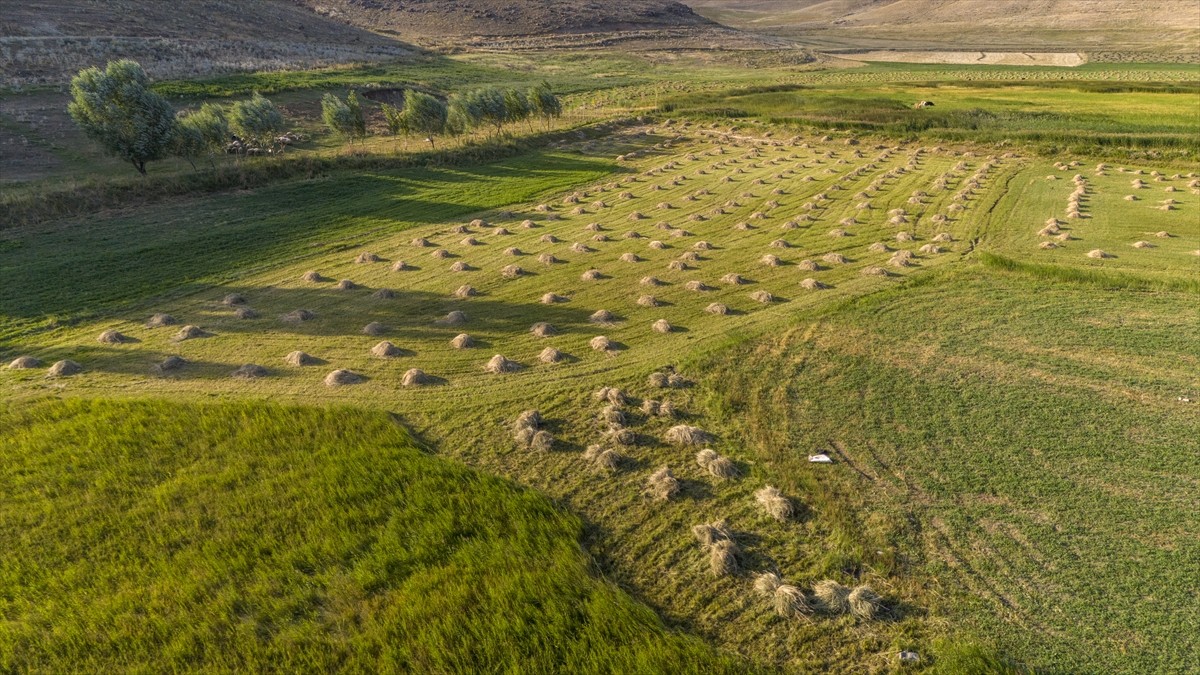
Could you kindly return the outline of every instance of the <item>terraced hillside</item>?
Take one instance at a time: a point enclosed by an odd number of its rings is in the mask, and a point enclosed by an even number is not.
[[[1112,283],[1149,292],[1188,293],[1199,247],[1197,180],[1178,166],[1085,166],[1005,152],[818,135],[766,137],[722,126],[670,123],[628,129],[590,159],[550,152],[479,173],[382,171],[271,186],[227,203],[203,197],[85,222],[87,229],[126,247],[142,227],[239,244],[238,235],[285,217],[288,232],[306,232],[283,264],[229,256],[227,270],[188,267],[186,256],[155,272],[156,256],[127,255],[104,262],[104,287],[116,291],[83,304],[99,313],[72,315],[74,297],[53,288],[51,271],[91,259],[74,233],[23,239],[0,253],[14,280],[5,301],[39,297],[9,327],[6,357],[29,356],[38,362],[0,372],[8,399],[151,396],[171,400],[244,398],[347,404],[393,411],[441,453],[539,489],[585,518],[584,541],[603,571],[679,626],[758,663],[853,672],[888,670],[900,649],[931,651],[966,604],[997,602],[1024,617],[1051,572],[1082,573],[1088,560],[1055,556],[1055,564],[1011,575],[1025,595],[970,586],[938,589],[927,560],[916,557],[903,511],[881,508],[896,495],[856,482],[883,464],[855,426],[830,426],[861,402],[870,419],[887,418],[854,354],[885,343],[849,330],[838,339],[846,355],[827,362],[825,379],[792,373],[806,388],[772,398],[773,375],[825,357],[794,352],[833,340],[818,318],[865,306],[904,314],[907,300],[987,263],[1005,274],[1063,276],[1056,283]],[[1172,614],[1137,626],[1102,625],[1106,639],[1128,630],[1139,645],[1161,630],[1178,637],[1152,650],[1158,664],[1180,657],[1182,631]],[[1009,648],[1039,626],[1072,632],[1088,608],[1067,602],[1061,615],[999,628]],[[964,546],[944,510],[912,514],[930,529],[929,557]],[[813,604],[809,611],[780,602],[779,589],[755,590],[760,572],[775,572]],[[167,293],[130,292],[175,265],[187,270]],[[934,348],[927,321],[915,318],[905,353]],[[692,527],[725,519],[715,536],[721,547],[698,541]],[[859,591],[857,613],[846,611],[838,592],[864,585],[882,598]],[[839,411],[792,426],[792,420],[822,409],[826,385]],[[1167,553],[1146,574],[1157,582],[1179,568]],[[1104,661],[1120,671],[1137,662],[1106,646]],[[585,178],[565,189],[543,179],[557,171]],[[1118,615],[1139,602],[1135,593],[1108,598]],[[1189,425],[1176,420],[1163,427],[1166,439],[1185,439]],[[80,372],[48,378],[46,367],[70,360]],[[35,308],[62,307],[65,321],[36,316]],[[1028,660],[1063,657],[1040,642]],[[523,182],[541,193],[534,201],[508,189]],[[956,569],[973,563],[962,556],[937,559]],[[947,481],[979,466],[945,467]],[[767,416],[723,404],[743,399]],[[1155,396],[1189,381],[1177,373]],[[818,452],[832,456],[832,466],[805,461]],[[845,511],[847,500],[881,510]],[[163,248],[203,248],[195,239]]]

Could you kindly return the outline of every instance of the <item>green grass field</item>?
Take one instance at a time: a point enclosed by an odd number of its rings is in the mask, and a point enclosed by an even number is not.
[[[13,546],[0,564],[5,630],[0,640],[0,666],[14,672],[156,671],[269,672],[360,670],[395,672],[745,672],[749,665],[719,654],[698,640],[667,631],[652,612],[592,573],[593,564],[579,546],[582,523],[527,489],[424,453],[386,413],[340,408],[291,408],[252,402],[220,404],[89,401],[44,401],[3,412],[4,539]]]
[[[7,405],[3,513],[18,541],[5,569],[6,665],[48,671],[72,661],[138,669],[155,655],[212,669],[319,669],[341,664],[435,671],[644,672],[775,669],[797,672],[895,672],[901,649],[920,652],[919,671],[1185,672],[1198,606],[1188,587],[1195,547],[1197,351],[1200,206],[1194,166],[1175,139],[1197,132],[1181,103],[1194,96],[1185,70],[1085,69],[1069,87],[1055,70],[1035,83],[1012,84],[1020,69],[885,67],[840,71],[713,71],[673,93],[652,84],[582,87],[575,102],[597,118],[676,104],[673,116],[513,149],[504,158],[459,166],[340,168],[236,192],[190,193],[152,204],[0,229],[0,357],[37,356],[41,368],[0,370]],[[753,585],[768,570],[809,593],[824,579],[877,590],[886,609],[872,620],[818,607],[810,617],[782,619]],[[738,477],[721,481],[664,437],[681,422],[712,432],[711,448],[734,461]],[[691,526],[724,517],[741,551],[737,573],[715,578]],[[962,101],[935,108],[954,134],[902,129],[905,99],[944,98],[952,89]],[[147,574],[161,604],[100,644],[79,638],[108,617],[133,616]],[[538,450],[514,440],[512,422],[525,409],[540,409],[554,444]],[[567,78],[625,77],[620,60],[581,65],[564,56],[546,63]],[[1046,130],[1098,155],[1047,150],[1024,119],[1033,107],[1052,120]],[[623,388],[626,440],[611,434],[599,388]],[[754,493],[777,485],[797,509],[784,523],[762,512]],[[679,495],[662,503],[645,494],[647,477],[665,465],[679,478]],[[1119,94],[1100,89],[1161,71],[1177,82]],[[598,469],[585,449],[598,443],[625,456],[615,471]],[[1008,120],[970,130],[955,125],[974,109]],[[84,366],[73,377],[47,377],[45,367],[62,358]],[[832,132],[859,115],[879,116],[873,131]],[[333,369],[351,369],[362,381],[339,387],[322,383]],[[265,366],[267,376],[246,381],[229,375],[246,363]],[[484,372],[494,354],[518,363],[514,373]],[[334,74],[277,76],[302,89]],[[672,402],[675,416],[648,414],[645,400]],[[1077,174],[1083,187],[1077,219],[1067,213]],[[462,557],[449,561],[439,542],[463,540]],[[271,555],[236,557],[250,537]],[[147,328],[152,313],[170,313],[178,325]],[[652,374],[680,374],[683,386],[659,387]],[[1106,124],[1142,141],[1110,144]],[[424,387],[404,384],[412,367],[431,377]],[[295,349],[313,356],[312,366],[284,363]],[[131,338],[120,345],[96,341],[108,329]],[[164,374],[154,367],[172,355],[187,363]],[[399,349],[386,359],[370,352],[383,339]],[[748,118],[721,120],[725,107],[744,106]],[[203,336],[178,340],[183,324],[201,327]],[[799,127],[781,117],[826,115]],[[562,352],[556,364],[539,359],[548,346]],[[465,332],[474,346],[455,349],[450,340]],[[413,450],[409,432],[434,454]],[[833,465],[806,461],[820,450]],[[282,320],[303,308],[311,320]],[[33,485],[62,486],[34,497]]]

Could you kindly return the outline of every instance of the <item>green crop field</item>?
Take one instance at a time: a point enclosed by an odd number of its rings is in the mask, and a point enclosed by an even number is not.
[[[310,101],[323,90],[399,79],[457,88],[502,71],[554,77],[571,93],[567,122],[553,129],[515,129],[500,153],[484,138],[424,156],[375,138],[350,155],[322,136],[296,154],[320,158],[319,171],[282,170],[238,191],[165,177],[160,199],[129,190],[126,203],[84,214],[34,202],[0,230],[0,358],[34,357],[37,365],[0,369],[4,558],[0,563],[0,662],[9,670],[362,670],[440,672],[896,672],[1187,672],[1200,610],[1194,591],[1200,386],[1200,187],[1195,160],[1195,71],[1167,66],[1060,69],[877,65],[851,70],[773,65],[753,70],[681,56],[664,71],[697,73],[679,85],[641,71],[642,56],[474,54],[419,64],[222,78],[160,87],[196,99],[262,88]],[[760,589],[767,571],[796,588],[808,611],[778,611],[780,591]],[[697,539],[692,527],[724,519],[731,560]],[[828,589],[870,587],[880,598],[847,612]],[[60,183],[30,183],[24,191],[71,195]],[[80,372],[52,377],[47,368],[68,359]],[[721,471],[697,453],[704,448],[728,459]],[[536,430],[518,419],[536,409]]]

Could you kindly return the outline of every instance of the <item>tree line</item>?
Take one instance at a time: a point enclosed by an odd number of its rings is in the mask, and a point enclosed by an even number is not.
[[[459,135],[480,129],[493,130],[497,134],[502,133],[505,124],[541,119],[545,124],[562,114],[562,104],[546,82],[525,91],[513,88],[485,87],[453,95],[447,100],[413,89],[404,90],[401,106],[382,103],[381,108],[389,133],[394,136],[423,135],[432,147],[436,147],[436,137],[443,135]],[[331,132],[352,142],[364,138],[367,134],[365,117],[359,96],[351,90],[344,100],[329,92],[322,98],[322,119]]]
[[[89,138],[101,145],[107,152],[132,164],[139,173],[146,174],[146,163],[172,156],[184,158],[195,167],[195,160],[235,151],[246,154],[275,151],[288,142],[284,114],[269,100],[256,92],[251,98],[226,105],[205,102],[199,109],[177,112],[164,97],[151,90],[148,76],[136,61],[110,61],[104,69],[93,67],[80,71],[71,81],[70,116]],[[545,82],[524,91],[513,88],[485,87],[453,95],[446,99],[413,89],[406,90],[401,106],[380,105],[389,135],[423,135],[433,148],[439,135],[459,135],[482,129],[499,135],[507,124],[540,119],[546,124],[562,114],[562,103]],[[360,96],[352,90],[344,99],[328,93],[321,100],[322,120],[331,132],[351,142],[364,139],[369,132]]]

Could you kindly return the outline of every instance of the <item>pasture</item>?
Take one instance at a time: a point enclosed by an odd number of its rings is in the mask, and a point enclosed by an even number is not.
[[[1001,83],[1020,69],[971,70],[973,81],[928,82],[928,71],[884,66],[858,71],[774,72],[757,90],[716,77],[670,95],[635,82],[583,92],[573,101],[593,117],[659,111],[655,116],[469,166],[340,168],[231,193],[189,194],[115,211],[0,229],[0,357],[34,357],[36,367],[0,369],[7,407],[5,480],[12,487],[63,480],[62,492],[5,507],[5,519],[30,518],[9,566],[68,565],[46,541],[96,542],[109,521],[132,546],[139,528],[114,503],[149,509],[184,492],[179,548],[201,570],[212,552],[189,543],[197,528],[217,527],[232,548],[248,534],[226,519],[258,502],[309,512],[313,548],[358,514],[422,551],[467,536],[474,552],[451,579],[432,564],[406,582],[388,575],[369,583],[350,571],[369,559],[395,572],[378,543],[351,542],[299,571],[320,580],[317,597],[270,584],[295,581],[293,558],[248,570],[264,583],[253,607],[225,608],[164,584],[163,603],[183,602],[205,620],[171,647],[174,659],[253,667],[284,651],[305,654],[302,667],[371,657],[386,635],[474,603],[476,583],[502,585],[475,613],[513,621],[464,638],[461,625],[436,623],[385,655],[400,667],[512,669],[501,645],[521,643],[531,663],[586,672],[747,669],[892,672],[903,649],[944,672],[1050,666],[1089,672],[1181,671],[1197,607],[1185,590],[1194,537],[1197,368],[1195,297],[1200,256],[1200,184],[1182,139],[1196,130],[1181,105],[1195,84],[1156,85],[1098,113],[1085,112],[1118,99],[1085,81],[1066,86]],[[109,652],[83,649],[69,633],[47,653],[23,660],[44,610],[30,597],[49,580],[9,569],[24,594],[7,600],[5,619],[25,627],[0,648],[8,664],[52,666],[77,657],[100,666],[143,664],[161,638],[130,633]],[[55,589],[103,598],[129,593],[132,572],[95,555],[85,562],[105,577]],[[335,641],[317,628],[362,604],[411,609],[393,622],[340,628]],[[80,507],[88,521],[70,532],[33,528],[37,516]],[[431,473],[410,488],[438,518],[414,531],[415,505],[393,497],[394,486]],[[933,98],[946,125],[910,129],[910,99]],[[503,551],[491,519],[459,520],[493,507],[523,539]],[[446,605],[414,609],[411,590],[443,588]],[[282,540],[288,524],[261,512],[249,525]],[[231,646],[226,655],[195,652],[207,629]],[[64,606],[76,631],[99,619],[74,601]],[[334,501],[298,506],[309,481]],[[237,474],[205,494],[214,462]],[[1098,155],[1046,148],[1070,136]],[[82,368],[71,376],[48,376],[48,367],[68,359]],[[977,128],[959,124],[976,109],[996,110]],[[549,552],[556,565],[542,576],[526,569]],[[79,484],[113,485],[110,503]],[[603,641],[635,644],[628,652],[604,654]],[[545,624],[514,609],[547,606]],[[347,481],[358,487],[349,506],[335,488]],[[457,494],[446,481],[481,487]]]

